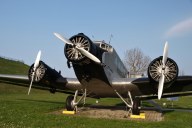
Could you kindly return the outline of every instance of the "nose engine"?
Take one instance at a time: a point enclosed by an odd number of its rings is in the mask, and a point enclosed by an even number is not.
[[[163,56],[159,57],[153,60],[150,64],[148,68],[148,77],[149,77],[151,82],[153,82],[158,83],[160,79],[163,68],[162,70],[163,63],[162,62],[162,57]],[[175,61],[170,58],[167,58],[167,61],[165,65],[163,73],[164,73],[165,77],[165,85],[169,85],[169,83],[172,83],[178,76],[178,74],[179,70],[177,65]]]
[[[72,36],[69,40],[74,44],[72,45],[66,44],[64,48],[64,53],[66,57],[68,60],[68,61],[76,63],[79,62],[83,61],[87,58],[77,49],[75,48],[78,47],[82,48],[91,53],[95,52],[93,50],[93,46],[92,46],[93,44],[91,40],[86,36],[82,33],[77,34],[79,35]]]

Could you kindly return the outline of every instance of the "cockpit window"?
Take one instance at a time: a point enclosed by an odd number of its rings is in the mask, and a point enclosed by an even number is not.
[[[96,46],[97,45],[104,50],[108,52],[112,52],[113,49],[111,45],[108,44],[103,41],[95,41]]]

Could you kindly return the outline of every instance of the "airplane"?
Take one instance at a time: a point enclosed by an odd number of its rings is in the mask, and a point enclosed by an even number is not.
[[[178,76],[179,69],[175,61],[168,57],[168,43],[166,42],[164,47],[163,56],[157,57],[156,59],[152,60],[148,67],[148,72],[147,70],[148,77],[136,78],[129,78],[128,72],[120,58],[113,47],[103,41],[92,41],[89,37],[82,33],[75,35],[68,39],[57,33],[53,34],[65,44],[64,49],[64,53],[67,60],[67,64],[68,68],[73,68],[76,76],[76,78],[71,78],[63,77],[61,73],[50,67],[44,62],[40,60],[41,55],[41,51],[38,52],[37,57],[34,64],[33,63],[29,69],[28,76],[10,75],[0,74],[0,81],[12,81],[16,83],[30,83],[28,93],[29,95],[33,82],[34,84],[34,88],[48,89],[52,93],[59,92],[63,92],[69,94],[73,94],[66,97],[66,109],[70,111],[77,110],[77,106],[84,103],[85,105],[86,97],[99,98],[111,97],[112,98],[120,98],[123,103],[129,108],[129,112],[135,115],[139,115],[141,108],[141,101],[151,99],[159,99],[167,97],[171,97],[191,95],[192,93],[192,76]]]

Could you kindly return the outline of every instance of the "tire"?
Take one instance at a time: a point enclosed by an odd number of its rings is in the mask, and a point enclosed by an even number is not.
[[[74,109],[74,105],[73,107],[72,102],[74,98],[75,97],[71,95],[67,97],[66,102],[66,109],[69,111],[73,111]]]
[[[135,98],[133,104],[132,114],[135,115],[140,115],[140,108],[139,110],[140,103],[140,99],[139,98]]]

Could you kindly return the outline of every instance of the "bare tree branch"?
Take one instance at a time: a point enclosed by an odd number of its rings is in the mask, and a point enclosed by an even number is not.
[[[142,73],[146,72],[149,64],[151,62],[151,58],[149,56],[145,56],[143,52],[138,48],[133,48],[135,49],[126,50],[124,58],[124,61],[125,65],[130,72],[133,73]]]

